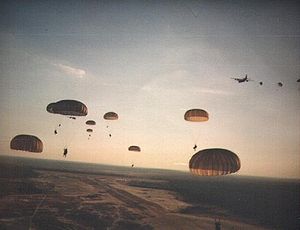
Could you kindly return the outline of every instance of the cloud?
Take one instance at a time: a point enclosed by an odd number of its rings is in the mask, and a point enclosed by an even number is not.
[[[53,64],[56,66],[63,72],[66,74],[70,75],[75,77],[82,78],[86,75],[86,71],[82,69],[76,68],[69,66],[61,64]]]
[[[165,73],[163,73],[158,75],[140,89],[143,91],[149,92],[164,91],[168,90],[172,91],[176,91],[180,90],[185,86],[187,85],[186,80],[190,78],[191,77],[188,71],[187,71],[183,69],[178,69]]]
[[[234,93],[232,92],[222,90],[212,89],[207,89],[203,88],[197,91],[203,93],[207,94],[220,95],[225,95],[223,96],[228,95],[228,96],[230,95],[234,95]]]

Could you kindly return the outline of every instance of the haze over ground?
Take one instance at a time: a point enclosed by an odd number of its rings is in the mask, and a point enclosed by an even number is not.
[[[300,59],[299,24],[300,14],[298,1],[232,1],[222,2],[200,1],[156,1],[102,2],[94,1],[78,2],[2,1],[0,9],[0,48],[1,52],[0,105],[0,154],[52,159],[62,159],[63,147],[68,143],[69,153],[67,160],[119,165],[129,165],[134,158],[136,166],[184,170],[188,170],[188,162],[193,153],[192,147],[197,138],[198,149],[219,147],[231,150],[241,158],[242,167],[238,174],[245,175],[300,178],[300,123],[299,82]],[[89,110],[88,116],[77,120],[71,124],[67,119],[46,112],[46,105],[62,99],[75,99],[84,102]],[[12,137],[20,133],[37,135],[44,143],[43,154],[34,154],[9,150],[9,143]],[[183,119],[184,112],[192,108],[206,109],[210,116],[209,121],[199,124],[190,124]],[[113,138],[108,137],[103,114],[112,110],[119,114],[119,120],[110,125]],[[97,121],[92,138],[88,141],[85,122],[88,118]],[[230,77],[242,77],[246,74],[255,81],[239,84]],[[129,145],[140,145],[143,152],[135,153],[126,151]],[[64,127],[58,137],[52,133],[60,122]],[[278,87],[277,82],[283,82],[283,87]],[[265,82],[261,87],[259,81]]]

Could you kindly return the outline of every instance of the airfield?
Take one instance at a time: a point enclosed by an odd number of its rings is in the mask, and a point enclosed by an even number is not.
[[[156,179],[131,173],[125,175],[105,173],[94,173],[65,170],[33,169],[23,165],[1,164],[1,172],[0,223],[1,229],[128,229],[215,229],[214,218],[217,217],[221,218],[222,229],[268,229],[243,219],[220,212],[216,216],[209,212],[205,212],[205,207],[200,212],[198,203],[198,209],[194,209],[192,204],[184,201],[178,193],[160,188],[167,182],[163,179]]]

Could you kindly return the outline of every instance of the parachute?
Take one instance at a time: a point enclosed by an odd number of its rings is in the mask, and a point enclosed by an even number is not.
[[[140,152],[141,150],[139,146],[131,146],[127,148],[129,149],[127,150],[131,151]]]
[[[108,112],[104,114],[103,118],[106,120],[107,120],[106,128],[107,128],[109,133],[109,137],[112,137],[111,131],[112,133],[112,129],[108,124],[108,122],[115,120],[119,120],[117,119],[119,118],[117,113],[113,112]]]
[[[210,149],[205,149],[200,151],[193,155],[189,162],[189,167],[192,174],[203,176],[213,176],[224,175],[236,172],[240,169],[241,165],[240,161],[237,155],[229,150],[218,148],[212,148]]]
[[[46,110],[50,113],[65,115],[72,116],[85,116],[88,114],[88,110],[86,106],[81,102],[74,100],[62,100],[60,101],[48,104]]]
[[[85,124],[90,125],[96,125],[96,122],[92,120],[89,120],[85,122],[87,123]]]
[[[128,151],[137,152],[141,152],[141,148],[138,146],[129,146],[128,149]],[[136,158],[135,156],[133,156],[129,157],[129,158],[131,162],[131,168],[133,168],[135,164],[135,159],[136,161],[135,157]]]
[[[32,135],[28,135],[23,134],[19,135],[18,135],[13,138],[10,143],[10,148],[14,150],[19,150],[23,151],[34,152],[39,153],[43,151],[43,144],[41,140],[37,137]]]
[[[88,113],[88,109],[85,104],[79,101],[73,100],[61,100],[59,101],[48,104],[46,108],[47,112],[54,114],[64,115],[63,117],[64,121],[63,126],[64,126],[63,130],[58,130],[57,128],[55,129],[58,134],[62,137],[61,139],[63,142],[64,147],[67,148],[71,142],[73,136],[74,136],[75,132],[71,132],[69,135],[67,131],[71,131],[71,127],[70,126],[76,121],[76,117],[79,116],[86,116]],[[62,123],[60,119],[59,117],[60,124],[61,123]]]
[[[118,120],[118,114],[114,112],[108,112],[104,114],[103,118],[106,120]]]
[[[191,109],[187,111],[186,112],[184,116],[184,118],[186,121],[195,122],[203,122],[208,120],[209,119],[209,115],[205,110],[199,109]]]
[[[93,120],[88,120],[87,122],[86,120],[86,125],[96,125],[96,122]],[[93,132],[93,129],[87,129],[86,131],[90,133]],[[88,139],[89,140],[91,136],[91,134],[87,135],[89,136]]]
[[[196,123],[204,122],[209,120],[209,113],[202,109],[189,109],[191,110],[187,110],[184,115],[184,119],[189,122]],[[197,142],[200,136],[199,130],[197,124],[195,127],[193,123],[191,129],[191,135],[193,138],[194,145],[193,149],[196,150],[197,146]]]

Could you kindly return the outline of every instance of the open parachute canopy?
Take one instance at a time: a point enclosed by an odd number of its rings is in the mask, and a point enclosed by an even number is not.
[[[79,101],[73,100],[62,100],[60,101],[48,104],[46,110],[50,113],[65,115],[74,116],[85,116],[88,114],[88,110],[86,106],[86,105]]]
[[[141,150],[139,146],[131,146],[127,149],[130,151],[140,152]]]
[[[103,118],[106,120],[118,120],[118,114],[114,112],[108,112],[104,114]]]
[[[18,135],[13,138],[10,143],[10,148],[14,150],[18,150],[31,152],[35,152],[39,153],[43,151],[43,144],[41,140],[37,137],[32,135],[30,135],[20,134],[22,135]]]
[[[90,125],[96,125],[96,122],[92,120],[89,120],[85,122],[87,123],[85,124]]]
[[[93,129],[88,129],[85,131],[89,132],[93,132]]]
[[[203,176],[213,176],[224,175],[236,172],[240,169],[241,165],[240,160],[236,154],[228,150],[219,148],[212,148],[210,149],[205,149],[200,151],[193,155],[189,162],[189,167],[192,174]]]
[[[187,111],[186,111],[184,115],[184,119],[187,121],[196,122],[203,122],[208,120],[209,119],[209,115],[205,110],[199,109],[191,109]]]

